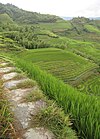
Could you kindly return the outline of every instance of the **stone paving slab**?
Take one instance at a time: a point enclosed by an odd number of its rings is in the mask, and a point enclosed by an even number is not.
[[[9,80],[15,77],[17,74],[16,72],[10,72],[12,73],[4,74],[2,77],[2,79],[5,80]]]
[[[24,135],[25,138],[28,139],[54,139],[54,138],[53,134],[49,131],[44,129],[45,128],[39,128],[35,129],[32,128],[28,129],[26,133]]]
[[[14,67],[6,67],[4,68],[0,68],[0,73],[6,73],[11,71],[15,69]]]
[[[2,62],[4,63],[0,63],[1,66],[5,66],[9,63],[6,62]]]
[[[18,86],[18,84],[23,82],[27,80],[28,79],[22,79],[18,80],[11,80],[7,82],[4,83],[4,87],[8,88],[6,89],[11,89],[12,87],[16,87],[17,84]]]
[[[8,94],[8,99],[11,101],[13,101],[17,103],[20,103],[20,100],[27,95],[36,88],[27,88],[25,89],[21,89],[11,90]]]

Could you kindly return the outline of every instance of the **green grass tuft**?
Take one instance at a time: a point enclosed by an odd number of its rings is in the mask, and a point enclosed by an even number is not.
[[[34,90],[28,94],[25,98],[26,101],[30,102],[35,101],[33,102],[40,100],[45,100],[44,94],[43,94],[41,90],[37,89],[35,90]]]
[[[13,119],[12,115],[9,109],[9,104],[5,97],[4,93],[5,93],[3,86],[3,83],[1,79],[0,82],[0,137],[1,139],[5,139],[9,138],[9,133],[13,132],[12,131],[11,126]]]
[[[51,101],[47,107],[40,110],[37,114],[32,117],[32,123],[34,123],[34,126],[37,127],[43,127],[47,128],[52,131],[55,136],[56,139],[77,139],[77,138],[74,131],[69,128],[69,127],[71,124],[69,120],[69,117],[63,113],[65,112],[61,111],[63,110],[59,108]]]

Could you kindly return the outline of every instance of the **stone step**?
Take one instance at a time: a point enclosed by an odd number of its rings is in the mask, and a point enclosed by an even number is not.
[[[12,67],[6,67],[4,68],[0,68],[0,73],[5,73],[10,72],[16,68]]]
[[[16,75],[17,77],[17,73],[15,72],[10,72],[12,73],[4,74],[2,77],[3,80],[8,80],[13,79]]]
[[[8,89],[10,89],[17,86],[18,84],[23,82],[29,79],[21,79],[19,80],[11,80],[7,82],[4,83],[4,87]]]

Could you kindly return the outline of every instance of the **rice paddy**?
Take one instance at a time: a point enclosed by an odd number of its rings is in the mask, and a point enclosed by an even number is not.
[[[79,90],[84,92],[88,94],[99,96],[100,96],[100,76],[96,76],[89,78],[86,82],[82,82],[78,87]]]
[[[52,74],[56,76],[58,78],[64,81],[65,82],[69,81],[70,80],[74,80],[76,77],[79,78],[77,77],[82,75],[80,74],[84,74],[88,71],[92,69],[95,69],[97,67],[96,64],[92,63],[85,59],[70,52],[58,49],[52,48],[54,49],[49,48],[51,49],[47,48],[49,49],[42,49],[26,51],[19,54],[21,55],[18,56],[22,56],[24,60],[30,61],[41,68],[42,70],[46,70],[47,72]]]

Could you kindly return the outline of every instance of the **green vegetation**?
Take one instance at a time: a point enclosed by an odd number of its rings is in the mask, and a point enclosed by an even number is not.
[[[9,104],[5,97],[4,92],[5,92],[3,86],[3,82],[0,78],[0,138],[9,138],[9,133],[12,133],[11,124],[12,126],[12,119],[13,121],[12,115],[9,110]]]
[[[64,114],[63,110],[57,107],[54,102],[50,101],[47,103],[49,103],[47,107],[45,108],[44,108],[35,115],[32,118],[32,123],[34,123],[34,126],[39,127],[44,126],[49,129],[53,132],[56,138],[57,139],[77,139],[77,136],[76,138],[75,133],[67,126],[71,126],[71,124],[68,116]]]
[[[88,61],[83,58],[72,53],[67,51],[62,51],[64,50],[49,48],[51,49],[47,48],[49,49],[40,49],[28,51],[21,52],[18,56],[21,57],[26,60],[35,63],[35,65],[41,66],[40,67],[40,68],[49,72],[50,73],[51,73],[60,79],[61,79],[66,82],[72,80],[73,80],[79,76],[81,76],[81,74],[85,74],[85,72],[86,72],[93,69],[97,67],[96,65]]]
[[[24,79],[26,77],[24,73],[18,73],[14,78],[13,76],[13,80],[17,80]]]
[[[89,96],[83,93],[78,92],[77,90],[68,85],[66,85],[61,81],[50,75],[42,71],[29,62],[28,61],[26,65],[26,59],[25,61],[14,57],[14,61],[16,61],[16,65],[22,69],[23,71],[27,71],[28,75],[33,79],[37,80],[37,82],[41,85],[41,89],[49,96],[49,98],[55,99],[59,106],[62,106],[65,112],[66,113],[70,113],[71,117],[73,120],[74,125],[78,132],[80,134],[86,139],[92,138],[94,139],[98,139],[100,135],[99,134],[100,127],[99,126],[99,119],[100,111],[98,111],[100,106],[100,101],[94,96]]]
[[[13,21],[12,18],[10,18],[8,14],[4,13],[5,14],[0,14],[0,23],[4,23],[3,22],[7,24],[12,23],[13,25]]]
[[[38,102],[36,101],[43,101],[44,105],[43,108],[40,108],[40,110],[37,108],[35,112],[37,113],[33,115],[32,115],[31,125],[35,127],[40,127],[41,129],[41,125],[44,129],[46,128],[52,132],[55,138],[56,137],[58,139],[64,138],[73,139],[77,139],[76,132],[73,130],[71,128],[72,123],[70,122],[69,117],[68,115],[64,114],[64,111],[56,105],[56,103],[48,99],[39,88],[39,87],[35,81],[28,79],[26,81],[17,85],[18,88],[22,88],[35,87],[32,92],[31,92],[26,96],[24,97],[25,101],[32,102],[34,101],[34,104]],[[0,79],[0,98],[2,98],[3,100],[3,101],[0,102],[0,107],[0,109],[2,105],[1,104],[6,101],[7,102],[6,107],[5,109],[5,104],[3,104],[4,105],[4,109],[1,109],[0,118],[0,130],[1,128],[0,135],[1,135],[0,138],[17,138],[12,134],[10,133],[10,136],[8,136],[9,134],[10,131],[11,133],[11,128],[15,131],[16,127],[15,126],[15,130],[10,122],[11,115],[9,111],[8,110],[8,103],[7,101],[5,97],[5,100],[5,101],[4,100],[4,98],[2,97],[1,96],[1,90],[2,92],[2,96],[3,96],[4,90],[4,88],[2,91],[2,85],[3,87],[3,83]],[[6,122],[5,119],[10,121],[9,122],[9,123]],[[17,134],[14,131],[14,133],[16,136]],[[19,74],[21,78],[21,72],[20,74]],[[3,126],[5,126],[3,130],[2,127],[3,128]],[[4,129],[3,135],[2,132]],[[9,61],[11,60],[6,59]],[[21,70],[22,74],[23,72]],[[23,98],[22,101],[24,101]],[[17,88],[12,88],[15,89]],[[3,125],[6,124],[8,125]],[[40,106],[41,107],[41,103]],[[8,118],[10,119],[7,119]],[[15,121],[16,123],[16,120]],[[36,124],[37,123],[39,124]]]
[[[19,88],[31,88],[35,86],[36,84],[36,82],[34,81],[29,79],[29,81],[27,78],[26,80],[22,82],[17,84],[16,86],[11,88],[11,90]]]
[[[18,8],[19,7],[13,6],[15,5],[7,4],[5,5],[0,3],[0,13],[5,13],[9,15],[13,20],[19,23],[25,23],[29,24],[41,22],[55,22],[60,20],[64,20],[59,17],[53,15],[43,14],[38,13],[34,12],[33,14],[33,12],[29,12]]]
[[[98,76],[94,75],[96,76],[91,77],[86,81],[85,82],[83,81],[79,86],[78,84],[78,89],[81,91],[88,93],[86,94],[90,94],[93,95],[91,94],[95,95],[100,96],[100,76]]]
[[[85,27],[87,30],[87,31],[96,33],[100,33],[100,30],[92,25],[85,25]]]
[[[40,100],[44,100],[45,101],[46,100],[42,91],[38,89],[37,89],[33,91],[28,94],[25,98],[26,101],[30,102],[34,102]]]
[[[100,57],[99,52],[100,54],[99,50],[100,51],[98,46],[97,48],[95,47],[97,44],[86,43],[85,41],[85,43],[81,42],[79,44],[78,42],[75,46],[75,42],[74,44],[71,45],[73,46],[69,46],[69,50],[77,54],[90,60],[91,60],[99,65],[100,61]]]
[[[73,28],[72,27],[71,23],[67,21],[61,21],[63,22],[51,23],[42,23],[38,25],[42,28],[46,28],[45,29],[58,33],[56,32],[63,32],[65,30]]]

